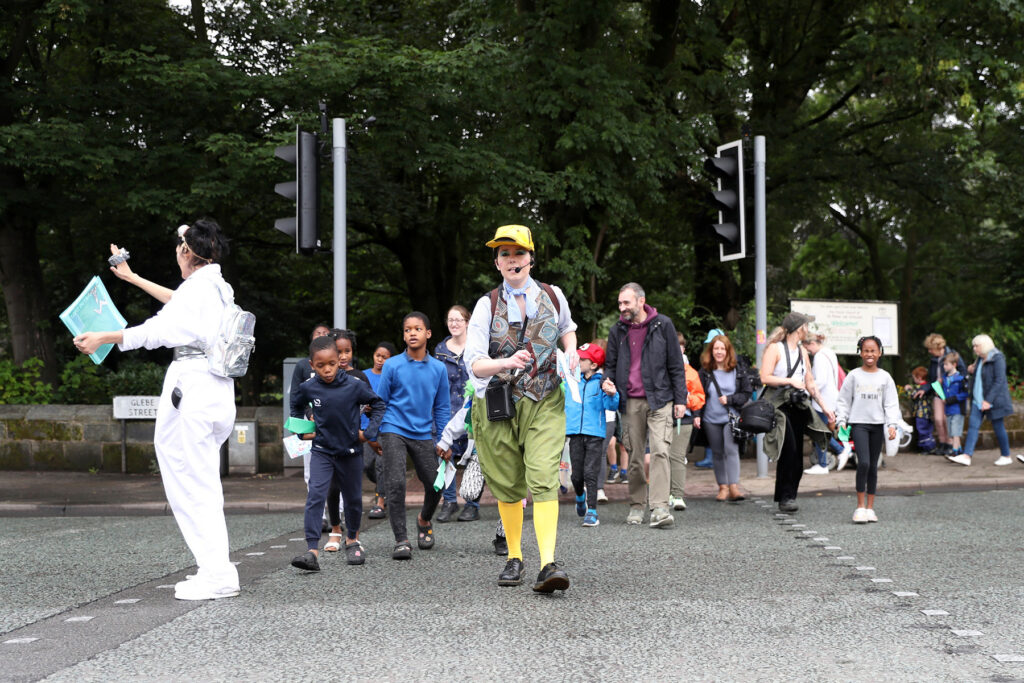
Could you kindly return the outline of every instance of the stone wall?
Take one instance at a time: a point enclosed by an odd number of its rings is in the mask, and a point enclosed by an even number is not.
[[[122,457],[122,422],[114,419],[111,405],[0,405],[0,470],[55,470],[120,472]],[[282,412],[279,406],[241,407],[237,409],[236,422],[257,422],[258,472],[281,472],[283,467]],[[126,466],[129,473],[143,473],[152,471],[155,455],[153,443],[154,420],[126,420],[125,424]]]

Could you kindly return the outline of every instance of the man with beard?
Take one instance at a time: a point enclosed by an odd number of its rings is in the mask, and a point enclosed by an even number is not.
[[[605,391],[617,390],[626,400],[619,408],[623,418],[623,440],[629,455],[629,488],[631,505],[626,524],[639,525],[644,521],[645,505],[651,509],[650,528],[664,528],[672,526],[674,519],[669,510],[670,479],[671,475],[669,456],[675,420],[684,418],[686,407],[685,367],[672,320],[646,304],[644,289],[638,284],[629,282],[621,288],[618,296],[619,320],[610,330],[605,365]],[[644,454],[649,441],[650,451],[650,485],[644,473]]]

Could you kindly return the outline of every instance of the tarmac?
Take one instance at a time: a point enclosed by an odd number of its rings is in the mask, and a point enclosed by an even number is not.
[[[1,471],[0,476],[0,517],[171,515],[159,476],[49,471]],[[992,464],[1000,454],[995,450],[976,452],[971,467],[949,463],[944,457],[905,453],[886,459],[879,474],[878,495],[912,495],[933,491],[962,491],[1024,488],[1024,466],[1014,452],[1012,465],[997,467]],[[246,476],[234,475],[222,478],[226,513],[291,512],[302,514],[307,490],[299,468],[282,474]],[[855,473],[851,462],[845,470],[824,475],[804,475],[800,487],[800,496],[847,495],[855,493]],[[771,497],[774,487],[774,465],[769,463],[767,477],[758,479],[755,459],[742,459],[740,489],[749,495]],[[697,468],[690,462],[684,490],[686,498],[713,498],[718,489],[712,470]],[[411,472],[407,484],[407,503],[413,505],[422,503],[423,486]],[[611,502],[629,501],[628,485],[623,484],[604,485],[605,493]],[[364,481],[364,510],[372,498],[372,484]],[[493,505],[495,501],[486,488],[480,504]],[[570,492],[561,497],[565,503],[573,499]]]

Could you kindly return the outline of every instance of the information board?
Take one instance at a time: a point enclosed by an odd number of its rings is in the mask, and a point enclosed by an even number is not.
[[[899,355],[898,321],[899,307],[897,302],[881,301],[855,301],[795,299],[791,301],[791,310],[815,316],[815,322],[825,329],[826,345],[839,355],[855,355],[857,340],[862,337],[872,335],[877,336],[882,342],[885,355]]]

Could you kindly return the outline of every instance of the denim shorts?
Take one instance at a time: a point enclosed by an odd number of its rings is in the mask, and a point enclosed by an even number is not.
[[[960,437],[963,435],[964,421],[964,414],[947,415],[948,431],[950,437]]]

